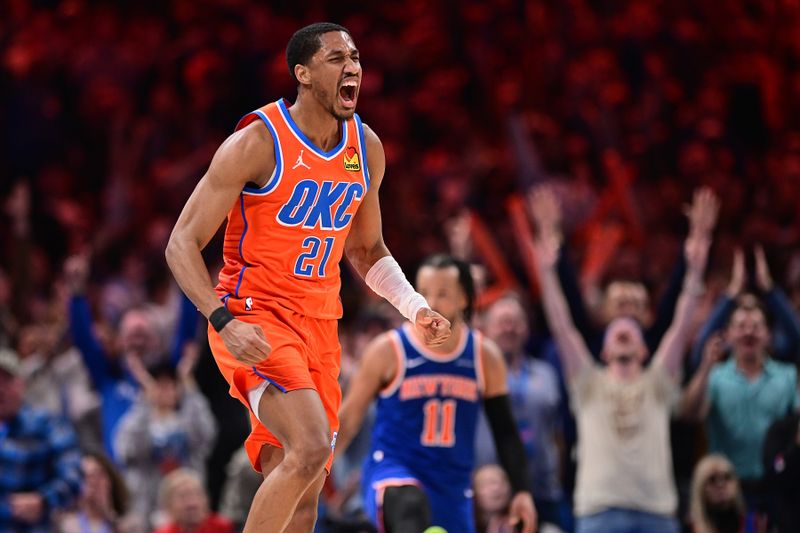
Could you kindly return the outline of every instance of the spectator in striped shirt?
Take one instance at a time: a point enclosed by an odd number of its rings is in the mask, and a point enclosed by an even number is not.
[[[65,420],[24,405],[23,398],[25,385],[20,376],[20,362],[15,352],[7,349],[0,349],[0,531],[7,533],[43,533],[51,531],[51,513],[69,506],[78,494],[81,486],[80,463],[81,459],[74,430]]]

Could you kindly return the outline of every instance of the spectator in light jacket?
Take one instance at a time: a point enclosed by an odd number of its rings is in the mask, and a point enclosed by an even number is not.
[[[157,491],[162,478],[170,472],[181,467],[188,467],[202,474],[205,470],[204,465],[216,437],[216,424],[206,398],[198,390],[192,374],[198,353],[195,344],[189,344],[176,370],[170,364],[160,364],[147,371],[139,358],[132,357],[126,363],[140,384],[142,391],[137,401],[120,422],[115,439],[115,451],[119,462],[123,465],[128,486],[134,488],[132,510],[138,516],[150,521],[157,506]]]

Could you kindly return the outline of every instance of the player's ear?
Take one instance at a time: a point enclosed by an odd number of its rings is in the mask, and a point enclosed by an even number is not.
[[[311,77],[310,70],[307,66],[301,64],[297,64],[294,68],[294,72],[297,79],[301,84],[306,85],[310,85],[311,81]]]

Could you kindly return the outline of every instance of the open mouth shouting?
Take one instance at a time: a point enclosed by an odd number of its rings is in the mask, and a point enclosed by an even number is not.
[[[740,342],[743,347],[748,349],[752,349],[756,347],[758,343],[758,338],[754,335],[747,334],[742,337]]]
[[[350,78],[343,81],[339,88],[339,102],[344,108],[351,109],[355,109],[358,93],[358,81],[354,78]]]

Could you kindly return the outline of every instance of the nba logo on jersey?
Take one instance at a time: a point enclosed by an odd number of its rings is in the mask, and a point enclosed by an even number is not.
[[[245,300],[245,310],[247,311],[251,311],[253,307],[253,298],[251,297],[246,297]]]
[[[358,154],[355,148],[351,146],[348,146],[344,153],[344,168],[349,171],[355,172],[360,170],[360,163]]]

